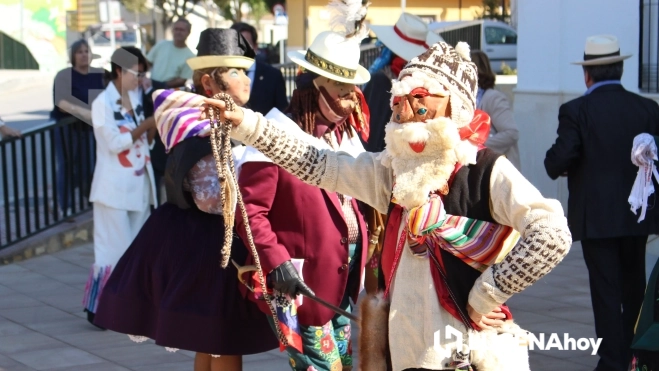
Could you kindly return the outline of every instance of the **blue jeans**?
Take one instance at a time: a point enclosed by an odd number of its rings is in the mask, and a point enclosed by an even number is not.
[[[91,126],[79,120],[63,119],[72,123],[54,128],[54,144],[57,168],[56,173],[56,184],[59,209],[65,212],[75,204],[75,190],[77,187],[83,196],[88,196],[90,190],[96,155],[95,150],[95,139]],[[75,210],[81,209],[83,205],[77,204]]]

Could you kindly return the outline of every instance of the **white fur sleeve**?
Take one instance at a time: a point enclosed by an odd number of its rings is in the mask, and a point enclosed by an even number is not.
[[[554,268],[568,253],[572,243],[572,239],[562,207],[558,201],[544,198],[536,188],[505,158],[501,157],[495,162],[490,181],[491,212],[494,219],[501,224],[511,226],[520,232],[521,237],[518,243],[502,261],[486,269],[476,282],[469,295],[469,303],[477,312],[485,314],[534,283]]]
[[[389,205],[393,179],[391,170],[383,166],[377,158],[377,154],[365,152],[356,157],[344,152],[337,152],[325,149],[319,149],[315,144],[317,139],[301,131],[293,131],[284,129],[266,119],[260,114],[244,108],[245,116],[242,123],[231,132],[232,137],[259,150],[274,162],[304,182],[308,184],[353,197],[370,205],[382,213],[386,213]]]

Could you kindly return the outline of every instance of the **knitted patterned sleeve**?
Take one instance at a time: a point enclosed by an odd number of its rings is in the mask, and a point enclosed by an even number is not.
[[[536,188],[505,158],[501,156],[494,165],[490,181],[491,202],[490,206],[493,218],[500,224],[511,226],[521,233],[521,237],[518,243],[501,262],[486,269],[476,282],[469,295],[469,304],[479,313],[487,313],[508,300],[512,295],[520,292],[534,283],[553,269],[568,253],[572,243],[572,239],[562,207],[557,200],[544,198]]]
[[[317,148],[314,144],[318,140],[300,130],[291,130],[266,119],[260,114],[244,108],[245,116],[242,123],[231,132],[233,138],[256,148],[277,164],[305,183],[331,191],[351,196],[370,205],[382,213],[387,213],[393,181],[390,169],[384,167],[377,158],[378,154],[365,152],[356,157],[346,153]]]

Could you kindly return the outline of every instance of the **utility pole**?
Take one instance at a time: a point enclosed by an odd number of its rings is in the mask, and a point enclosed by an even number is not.
[[[462,18],[462,0],[460,0],[458,1],[459,13],[459,19],[461,22]]]
[[[304,26],[303,41],[304,49],[308,48],[307,42],[308,30],[308,10],[306,5],[306,0],[303,0],[303,18]],[[273,43],[274,39],[272,37],[271,39],[271,43]]]
[[[111,50],[115,51],[116,47],[115,32],[114,24],[114,21],[112,15],[110,11],[110,0],[106,0],[105,5],[106,3],[107,19],[108,23],[109,21],[110,31],[110,42]]]

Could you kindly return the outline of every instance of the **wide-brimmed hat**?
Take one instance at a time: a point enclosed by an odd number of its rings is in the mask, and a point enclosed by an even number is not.
[[[586,66],[612,64],[624,60],[631,57],[631,55],[621,55],[617,37],[610,35],[596,35],[596,36],[587,37],[584,54],[583,61],[577,61],[571,63]]]
[[[326,31],[319,34],[314,40],[310,47],[305,51],[294,51],[288,52],[288,56],[293,62],[309,71],[336,81],[358,85],[366,83],[370,80],[370,72],[359,64],[361,51],[359,41],[354,38],[347,38],[339,33],[331,31]]]
[[[428,49],[431,45],[444,40],[437,34],[428,30],[428,26],[420,17],[407,13],[402,13],[395,25],[371,25],[370,29],[375,33],[378,39],[389,49],[404,60],[408,61],[421,54]]]
[[[201,32],[197,49],[197,57],[189,58],[187,62],[191,69],[195,70],[207,68],[221,67],[238,68],[247,69],[253,65],[255,56],[255,52],[249,44],[240,33],[232,29],[226,29],[210,28]]]

